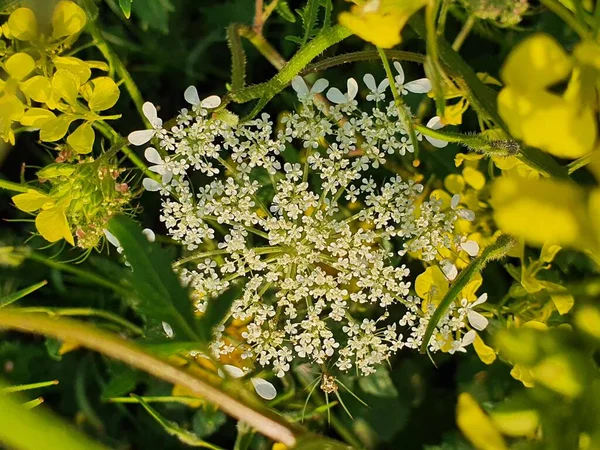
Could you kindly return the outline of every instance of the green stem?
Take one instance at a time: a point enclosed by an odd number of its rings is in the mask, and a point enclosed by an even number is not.
[[[329,47],[352,35],[352,32],[340,25],[337,25],[320,32],[314,39],[292,57],[292,58],[271,80],[236,91],[229,92],[228,99],[238,103],[244,103],[256,99],[260,99],[264,103],[268,102],[272,97],[289,85],[294,77],[316,57]]]
[[[22,308],[19,308],[19,311],[25,313],[45,313],[49,315],[64,316],[81,316],[98,317],[110,321],[127,329],[139,336],[143,336],[144,332],[141,328],[137,326],[117,315],[108,311],[100,310],[89,308],[61,308],[39,307],[26,307]]]
[[[464,42],[472,29],[476,21],[475,15],[469,15],[466,21],[461,29],[459,33],[456,37],[452,45],[452,49],[458,52]]]
[[[135,105],[139,115],[146,126],[150,125],[142,110],[143,98],[135,82],[118,56],[112,50],[104,38],[101,30],[91,16],[91,0],[85,0],[84,4],[87,10],[88,22],[87,28],[91,35],[97,47],[104,57],[122,80],[129,94]]]
[[[439,0],[429,0],[425,9],[426,31],[425,35],[427,48],[426,67],[430,68],[428,75],[430,77],[433,87],[433,91],[435,98],[436,107],[438,115],[444,116],[445,106],[444,90],[442,84],[442,78],[443,70],[440,64],[440,53],[438,47],[438,35],[436,31],[436,19],[439,6]]]
[[[572,13],[562,4],[557,0],[541,0],[540,2],[547,8],[559,17],[577,33],[582,40],[590,39],[591,37],[589,32],[584,25],[582,25]]]
[[[123,145],[120,149],[134,165],[140,169],[146,176],[160,182],[160,177],[155,173],[150,171],[144,161],[127,145]],[[108,140],[109,138],[114,145],[123,139],[110,125],[102,121],[94,121],[93,126],[99,130]]]
[[[382,48],[377,47],[377,49],[385,70],[396,105],[400,119],[404,128],[408,131],[411,142],[413,146],[415,158],[418,159],[419,150],[419,146],[415,131],[410,114],[405,106],[403,101],[397,90],[394,77],[386,55]]]
[[[0,394],[5,394],[25,391],[42,388],[58,385],[60,381],[56,380],[52,380],[50,381],[43,382],[21,385],[16,385],[4,387],[0,387]]]
[[[490,261],[500,259],[504,257],[516,243],[515,239],[508,235],[500,235],[496,242],[485,248],[480,256],[476,258],[461,272],[435,310],[429,322],[422,341],[420,352],[425,353],[428,349],[429,342],[440,320],[459,294],[469,282],[475,274],[479,273]]]
[[[303,76],[311,73],[320,72],[333,67],[350,63],[380,59],[380,54],[378,50],[365,50],[363,51],[358,51],[335,56],[323,59],[315,63],[307,65],[299,74]],[[396,50],[382,50],[389,59],[394,60],[407,61],[422,64],[425,62],[425,56],[418,53]]]
[[[30,190],[37,190],[33,188],[26,185],[21,184],[12,182],[5,180],[0,179],[0,188],[15,192],[27,193]]]
[[[237,380],[227,380],[227,391],[223,383],[216,376],[204,379],[199,378],[201,374],[188,372],[183,369],[144,351],[140,347],[113,334],[73,320],[61,318],[49,318],[44,315],[21,313],[13,311],[1,310],[0,315],[0,325],[5,328],[49,336],[64,341],[73,341],[89,349],[99,352],[108,357],[121,361],[170,383],[179,385],[217,405],[225,412],[245,422],[267,436],[289,447],[295,447],[298,438],[306,434],[303,430],[286,422],[252,397],[242,396],[246,391]]]
[[[55,261],[41,254],[32,252],[28,253],[23,253],[25,257],[31,260],[45,265],[51,268],[55,269],[75,275],[81,278],[96,284],[110,289],[119,294],[126,296],[131,296],[131,291],[93,273],[78,268],[71,265]]]

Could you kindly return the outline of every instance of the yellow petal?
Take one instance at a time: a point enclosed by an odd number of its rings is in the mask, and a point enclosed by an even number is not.
[[[600,339],[600,311],[597,306],[589,305],[584,305],[577,308],[575,312],[575,323],[578,328],[584,332],[597,339]]]
[[[541,179],[537,180],[513,177],[500,177],[493,183],[491,203],[495,210],[494,216],[497,224],[500,229],[515,236],[523,238],[531,244],[542,245],[547,241],[554,242],[564,246],[581,248],[586,246],[587,237],[584,228],[584,224],[587,220],[585,209],[585,193],[579,186],[566,182],[559,182],[547,179]]]
[[[444,180],[444,186],[450,193],[455,194],[460,194],[463,190],[465,186],[465,179],[461,175],[455,174],[449,174]]]
[[[521,90],[542,89],[565,79],[571,71],[572,65],[571,59],[559,44],[549,35],[538,33],[524,40],[514,48],[508,57],[501,71],[501,77],[506,85],[519,88]]]
[[[415,279],[415,288],[417,295],[427,302],[431,302],[435,305],[439,304],[439,303],[447,292],[449,287],[448,285],[448,281],[442,271],[438,266],[430,266]]]
[[[95,134],[91,124],[89,123],[83,123],[72,133],[67,137],[67,142],[77,153],[82,154],[86,154],[92,152],[92,147],[94,143],[95,138]]]
[[[476,292],[481,286],[483,282],[483,279],[480,273],[476,273],[461,291],[461,297],[467,299],[470,303],[476,300],[478,296],[477,296]]]
[[[11,198],[16,207],[22,211],[29,212],[33,212],[38,210],[42,208],[48,202],[52,201],[51,197],[43,193],[33,189],[29,189],[26,193],[19,194]]]
[[[479,335],[477,335],[473,343],[473,347],[482,362],[489,365],[493,363],[496,359],[496,354],[494,350],[490,347],[486,345]]]
[[[72,245],[74,245],[74,241],[66,217],[64,208],[58,205],[42,211],[37,215],[35,222],[37,230],[43,238],[50,242],[55,242],[64,238],[68,242]]]
[[[87,82],[91,75],[91,71],[89,65],[85,62],[78,58],[74,57],[58,57],[53,58],[54,64],[57,69],[61,69],[69,71],[77,76],[81,85]]]
[[[66,114],[55,118],[44,121],[40,126],[40,140],[47,142],[54,142],[64,137],[67,132],[70,125],[78,117],[71,115],[67,115]]]
[[[9,126],[11,121],[16,121],[20,120],[24,113],[24,106],[20,100],[14,95],[10,94],[6,94],[0,98],[0,120],[6,120]]]
[[[455,166],[458,167],[462,165],[464,161],[476,161],[481,160],[484,156],[483,154],[471,153],[466,154],[462,153],[458,153],[455,157]]]
[[[595,188],[590,191],[588,201],[588,216],[590,221],[591,229],[595,231],[595,245],[590,247],[588,250],[595,254],[600,253],[600,249],[598,248],[600,245],[600,188]]]
[[[86,15],[84,10],[72,1],[67,1],[63,0],[58,3],[54,10],[52,18],[53,33],[52,35],[54,39],[72,35],[79,32],[86,25]]]
[[[570,294],[566,288],[558,284],[546,281],[543,281],[543,286],[549,291],[549,295],[555,307],[559,314],[563,315],[569,312],[572,308],[574,304],[574,297]]]
[[[35,69],[35,62],[33,58],[29,55],[21,52],[13,55],[6,61],[5,65],[5,69],[9,76],[19,81],[24,79],[28,75]]]
[[[102,111],[111,108],[118,100],[120,92],[118,87],[112,79],[108,77],[100,77],[91,81],[93,88],[91,95],[88,98],[88,107],[93,111]]]
[[[10,15],[8,22],[8,26],[13,37],[19,40],[28,41],[36,38],[38,34],[38,26],[36,17],[32,10],[28,8],[19,8]]]
[[[451,196],[445,191],[441,189],[437,189],[433,191],[432,191],[430,195],[430,199],[435,199],[442,202],[442,209],[449,209],[451,206]]]
[[[77,74],[64,69],[59,69],[54,75],[52,79],[52,88],[60,97],[64,99],[70,104],[75,105],[79,89],[81,85]]]
[[[51,84],[49,80],[43,76],[34,76],[20,84],[20,88],[23,93],[35,101],[41,103],[45,103],[50,97],[52,89]]]
[[[584,387],[582,383],[578,372],[566,355],[560,354],[556,354],[548,357],[531,369],[532,373],[536,381],[561,394],[568,397],[578,397],[582,392]]]
[[[197,397],[197,395],[192,391],[180,385],[174,384],[172,391],[172,396],[179,397]],[[200,408],[204,403],[204,401],[201,397],[196,400],[189,400],[186,404],[192,408]]]
[[[25,126],[29,126],[39,128],[46,122],[51,119],[55,119],[57,117],[52,112],[46,109],[40,108],[29,108],[20,120],[21,124]]]
[[[479,171],[471,167],[465,167],[462,174],[466,182],[476,190],[481,190],[485,185],[486,180],[484,175]]]
[[[396,0],[370,0],[359,6],[353,6],[350,11],[341,13],[338,17],[339,23],[349,29],[355,34],[365,40],[383,48],[391,48],[401,42],[400,32],[410,17],[418,10],[425,5],[426,0],[405,0],[401,2]]]
[[[516,364],[511,370],[510,375],[514,378],[522,383],[526,387],[530,388],[535,385],[531,371],[527,369],[521,365]]]
[[[505,450],[507,447],[500,433],[494,424],[469,393],[463,393],[459,395],[457,407],[457,425],[468,440],[479,450]]]
[[[541,250],[540,257],[540,261],[547,263],[549,263],[553,261],[557,254],[561,250],[560,246],[550,242],[545,242]]]
[[[536,410],[527,408],[510,410],[497,408],[490,415],[495,424],[500,430],[504,434],[515,437],[526,436],[530,436],[534,434],[539,425],[539,416]]]

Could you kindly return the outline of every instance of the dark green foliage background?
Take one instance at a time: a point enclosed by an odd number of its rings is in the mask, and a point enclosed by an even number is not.
[[[232,22],[251,24],[254,11],[252,0],[133,0],[131,20],[124,19],[116,0],[98,2],[99,20],[106,38],[125,63],[145,99],[161,106],[159,116],[170,119],[184,105],[183,91],[190,84],[197,86],[201,96],[225,93],[230,74],[230,60],[224,29]],[[390,376],[385,371],[353,386],[353,390],[369,404],[368,408],[341,392],[355,419],[350,419],[338,408],[335,412],[348,428],[353,426],[379,449],[469,449],[455,426],[455,403],[459,391],[469,390],[481,401],[497,402],[522,385],[509,376],[510,367],[498,361],[491,366],[485,366],[474,353],[437,357],[436,368],[426,356],[404,351],[393,360]],[[41,394],[51,408],[112,448],[125,449],[178,449],[187,447],[164,432],[139,405],[117,405],[104,402],[102,398],[134,392],[146,395],[170,395],[171,387],[90,352],[79,350],[60,357],[56,355],[57,343],[20,334],[3,333],[0,342],[0,375],[12,383],[19,384],[55,379],[61,381],[58,386],[45,389]],[[21,306],[87,307],[110,310],[136,323],[142,323],[132,304],[107,290],[90,285],[80,278],[28,261],[16,269],[0,268],[0,296],[45,279],[49,285],[20,302]],[[461,54],[474,69],[497,77],[500,65],[511,48],[530,32],[542,30],[552,34],[568,48],[575,42],[575,36],[553,15],[534,11],[516,30],[502,30],[479,23],[461,50]],[[157,409],[166,417],[192,429],[212,443],[232,449],[236,434],[235,423],[219,412],[196,411],[180,405],[157,405]],[[36,169],[50,163],[54,155],[36,143],[36,135],[20,134],[15,148],[0,150],[0,173],[8,180],[19,181],[22,163],[26,163],[25,178],[32,179]],[[288,59],[298,46],[284,37],[302,34],[300,20],[291,23],[274,14],[265,28],[265,37]],[[130,276],[128,269],[118,262],[114,251],[108,258],[105,253],[90,255],[79,267],[115,280]],[[383,73],[379,60],[333,68],[322,75],[341,88],[350,75],[360,80],[367,71],[382,79]],[[452,155],[460,149],[448,147],[443,154],[423,152],[421,158],[426,177],[433,175],[438,179],[455,170]],[[247,82],[254,83],[267,80],[277,72],[248,42],[243,42],[247,53]],[[122,136],[143,126],[131,101],[124,89],[115,110],[124,116],[114,124]],[[20,245],[33,231],[32,223],[3,221],[0,225],[0,242],[4,245]],[[492,265],[484,274],[484,290],[497,299],[507,291],[509,281],[504,271]],[[140,222],[160,233],[164,231],[158,221],[158,195],[141,199]],[[28,245],[61,261],[77,257],[77,251],[47,246],[40,238],[30,238]],[[294,98],[288,89],[265,108],[273,116],[293,106]],[[326,52],[326,57],[369,47],[358,38],[350,38]],[[0,217],[4,219],[25,219],[11,206],[7,192],[0,192]],[[401,48],[424,53],[424,44],[407,26]],[[445,33],[451,41],[461,27],[460,17],[449,17]],[[476,117],[469,111],[460,130],[465,132],[477,129]],[[407,79],[422,76],[422,67],[406,63]],[[89,59],[102,59],[94,49],[87,49],[77,56]],[[257,448],[271,448],[265,439],[257,437],[253,444]],[[328,431],[324,420],[310,424],[317,430]],[[248,113],[252,105],[235,106],[240,114]],[[336,2],[336,11],[349,8],[345,2]],[[173,257],[176,249],[164,246]],[[303,2],[290,2],[292,10]],[[331,429],[328,434],[339,438]]]

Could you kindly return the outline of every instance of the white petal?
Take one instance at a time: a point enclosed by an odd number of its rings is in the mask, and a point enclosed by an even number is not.
[[[383,93],[389,86],[390,84],[388,79],[386,78],[382,80],[377,89],[377,90],[379,93]]]
[[[163,329],[165,333],[168,338],[172,338],[174,337],[174,333],[171,326],[166,322],[163,321],[162,324]]]
[[[145,150],[144,154],[145,158],[150,162],[154,164],[161,164],[164,162],[163,161],[159,153],[156,149],[152,147],[149,147]]]
[[[351,78],[347,80],[347,94],[348,100],[353,100],[356,96],[358,92],[358,85],[355,79]]]
[[[399,61],[395,61],[393,65],[396,69],[399,75],[396,76],[395,79],[398,84],[403,85],[405,80],[405,75],[402,66]]]
[[[411,92],[416,93],[427,93],[432,90],[432,86],[430,80],[426,78],[422,78],[410,82],[404,85],[405,89]]]
[[[149,121],[153,126],[158,127],[162,125],[162,120],[158,118],[157,111],[156,107],[150,102],[145,102],[142,107],[143,111],[144,114]]]
[[[458,273],[457,267],[452,263],[448,261],[446,263],[441,265],[442,270],[446,277],[449,281],[452,281],[457,277]]]
[[[447,146],[448,144],[448,142],[446,141],[430,137],[426,135],[424,135],[425,139],[429,142],[435,147],[438,148],[443,148]]]
[[[142,184],[146,191],[155,192],[161,190],[162,186],[161,184],[154,180],[150,178],[144,178]]]
[[[252,378],[251,381],[257,394],[261,397],[266,400],[271,400],[275,398],[277,394],[276,388],[269,382],[261,378]]]
[[[460,209],[456,211],[458,216],[465,220],[469,221],[473,221],[475,218],[475,213],[472,211],[468,209]]]
[[[120,243],[116,237],[109,231],[106,229],[104,229],[103,232],[107,239],[112,245],[116,247],[120,247]]]
[[[468,240],[468,241],[461,243],[460,246],[463,250],[469,254],[469,256],[474,257],[478,255],[480,250],[479,246],[477,242],[472,240]]]
[[[457,207],[460,201],[460,195],[458,194],[454,194],[451,199],[451,208],[454,209]]]
[[[472,307],[485,303],[487,301],[488,295],[487,293],[484,293],[478,297],[476,301],[471,304],[471,308]]]
[[[299,97],[301,97],[306,96],[309,92],[308,88],[305,81],[304,80],[301,76],[298,76],[294,77],[291,84],[292,84],[292,88],[296,91]]]
[[[342,104],[346,102],[347,98],[339,89],[334,87],[334,88],[329,89],[326,95],[327,98],[332,102],[338,104]]]
[[[194,106],[199,104],[200,102],[198,92],[195,86],[191,85],[184,92],[184,99],[189,103]]]
[[[202,100],[201,105],[204,108],[209,109],[213,109],[218,107],[221,103],[221,99],[220,97],[216,95],[212,95]]]
[[[233,378],[240,378],[244,376],[244,371],[241,369],[235,366],[226,364],[222,366],[222,368],[228,375],[229,376]],[[223,377],[222,373],[218,374]]]
[[[475,339],[477,335],[475,331],[473,330],[469,330],[463,337],[461,341],[461,345],[464,347],[469,345],[472,344]]]
[[[156,132],[154,129],[150,129],[148,130],[140,130],[132,132],[128,136],[128,141],[133,145],[140,146],[148,142],[152,139]]]
[[[470,310],[468,314],[468,320],[472,327],[480,331],[484,330],[487,326],[489,322],[488,323],[488,319],[476,311]]]
[[[163,186],[168,184],[171,181],[173,177],[173,173],[169,171],[165,171],[162,175],[162,184]]]
[[[310,91],[312,93],[320,93],[324,91],[328,86],[329,85],[329,81],[323,78],[321,78],[316,81],[313,85]]]
[[[146,237],[149,242],[155,242],[156,237],[154,231],[148,228],[146,228],[142,230],[142,234]]]
[[[440,129],[444,126],[441,121],[441,118],[438,116],[434,116],[427,122],[426,127],[435,130]]]
[[[369,73],[368,73],[364,75],[363,80],[366,86],[372,91],[376,91],[377,87],[375,79],[373,75]]]

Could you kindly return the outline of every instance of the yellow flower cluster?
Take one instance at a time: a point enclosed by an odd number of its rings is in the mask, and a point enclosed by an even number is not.
[[[34,12],[28,8],[17,8],[9,17],[7,22],[2,26],[3,50],[0,54],[0,63],[7,77],[0,80],[0,139],[15,144],[14,125],[20,124],[29,129],[40,129],[40,140],[47,142],[55,142],[64,138],[73,122],[81,121],[80,125],[68,135],[65,156],[90,153],[95,139],[92,123],[98,120],[114,119],[121,116],[99,116],[100,112],[110,109],[119,99],[119,88],[109,76],[92,77],[92,69],[107,71],[108,67],[105,62],[85,61],[72,56],[60,56],[75,42],[87,19],[85,11],[72,1],[60,0],[53,11],[51,22],[47,27],[38,21]]]
[[[76,245],[73,234],[77,237],[77,245],[82,248],[95,248],[104,236],[104,230],[110,217],[124,209],[132,198],[128,184],[118,180],[124,170],[117,167],[107,153],[95,160],[91,158],[78,164],[59,163],[46,166],[37,173],[40,181],[50,185],[50,190],[45,192],[37,189],[29,189],[28,192],[16,195],[12,199],[17,208],[26,212],[39,212],[35,220],[36,227],[42,237],[52,243],[64,239],[72,245]]]

